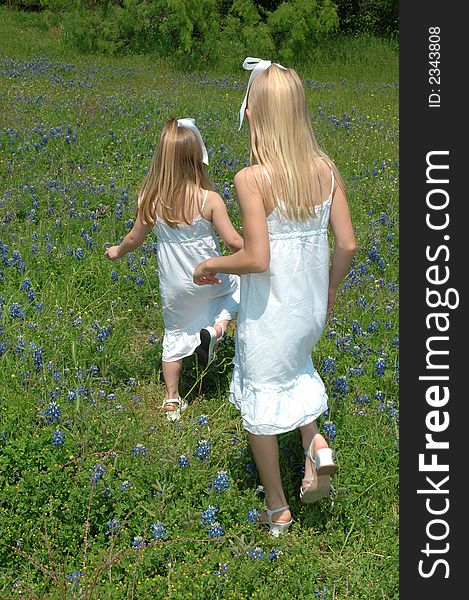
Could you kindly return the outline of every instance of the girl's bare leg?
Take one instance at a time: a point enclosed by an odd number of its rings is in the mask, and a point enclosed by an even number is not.
[[[252,450],[261,481],[265,491],[266,497],[266,504],[269,509],[274,509],[287,504],[287,502],[284,492],[281,478],[277,437],[274,435],[256,435],[248,433]],[[291,512],[287,509],[276,514],[272,519],[276,522],[288,522],[291,518]]]
[[[163,377],[166,385],[166,399],[175,399],[179,398],[178,384],[182,366],[182,359],[176,361],[168,362],[163,361],[162,364]],[[173,403],[165,404],[165,411],[173,411],[179,407]]]
[[[226,320],[222,320],[224,321],[219,321],[213,326],[216,332],[218,340],[226,330],[228,325],[230,321]]]
[[[319,431],[315,421],[314,421],[300,428],[302,439],[302,445],[306,453],[310,445],[313,438]],[[321,448],[327,448],[328,444],[321,434],[316,439],[312,451],[313,457],[315,454],[315,452]],[[305,470],[304,479],[311,479],[313,475],[311,461],[306,458],[305,465]]]

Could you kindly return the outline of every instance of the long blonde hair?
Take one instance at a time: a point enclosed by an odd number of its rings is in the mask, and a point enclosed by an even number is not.
[[[319,146],[315,138],[307,105],[304,89],[297,73],[292,69],[283,69],[273,64],[254,80],[250,88],[248,98],[250,137],[250,161],[263,167],[271,183],[259,185],[266,212],[271,212],[277,205],[286,218],[302,222],[316,215],[315,206],[321,204],[323,194],[320,175],[324,158],[332,166],[336,182],[345,191],[345,186],[337,169]],[[278,204],[277,198],[284,202]]]
[[[199,141],[191,129],[184,127],[178,127],[177,120],[173,118],[166,122],[155,150],[151,164],[139,191],[138,198],[138,213],[143,223],[147,225],[154,225],[158,214],[167,224],[174,228],[183,223],[190,224],[200,202],[200,189],[211,189],[210,181],[204,169],[202,149]]]

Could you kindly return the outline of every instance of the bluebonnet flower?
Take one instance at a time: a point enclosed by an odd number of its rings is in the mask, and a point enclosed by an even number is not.
[[[0,343],[0,357],[5,353],[7,348],[9,344],[9,341],[7,340]]]
[[[178,459],[178,463],[181,467],[185,468],[189,465],[189,461],[187,457],[185,455],[181,455]]]
[[[72,588],[79,584],[81,579],[84,575],[84,573],[80,571],[75,571],[66,576],[66,580],[72,583]]]
[[[226,579],[229,568],[227,563],[218,563],[218,568],[217,570],[213,572],[213,576],[218,577],[222,579]]]
[[[333,391],[333,396],[342,395],[346,394],[347,393],[349,388],[349,384],[347,378],[344,376],[339,376],[333,383],[334,386]]]
[[[385,393],[380,390],[376,390],[374,396],[376,400],[380,402],[384,402],[385,398]]]
[[[34,349],[32,354],[33,362],[35,366],[35,368],[36,374],[40,372],[43,366],[43,354],[42,356],[43,349],[41,348],[37,348],[35,349]]]
[[[331,443],[333,443],[336,435],[336,426],[333,422],[329,421],[325,421],[323,425],[323,428],[326,435],[329,439]]]
[[[315,597],[320,599],[321,600],[327,600],[327,596],[329,591],[327,587],[325,586],[324,585],[323,590],[316,589],[314,593]]]
[[[363,406],[370,406],[370,400],[367,394],[357,394],[354,401],[355,404]]]
[[[374,321],[370,322],[367,328],[368,333],[372,333],[376,331],[378,327],[378,323],[377,321]]]
[[[145,541],[144,541],[143,537],[139,536],[135,536],[133,539],[131,544],[134,549],[139,550],[143,549],[146,545]]]
[[[16,341],[14,351],[16,355],[20,356],[20,358],[24,358],[25,343],[22,337],[20,336],[19,336]]]
[[[25,278],[22,283],[20,287],[21,290],[23,291],[27,291],[32,287],[32,283],[30,279],[29,278]]]
[[[140,286],[144,285],[145,281],[143,277],[142,276],[138,276],[135,281],[135,282],[137,286]]]
[[[367,302],[366,298],[363,296],[359,296],[358,300],[357,301],[358,305],[362,308],[366,308],[368,303]]]
[[[51,438],[52,445],[58,446],[59,445],[63,445],[64,443],[65,438],[65,434],[62,430],[57,430],[52,433],[52,440]]]
[[[78,261],[79,260],[83,259],[84,255],[84,252],[82,248],[77,248],[75,251],[75,257]]]
[[[26,314],[24,310],[21,305],[17,303],[13,303],[9,308],[9,313],[11,318],[15,318],[21,320],[25,318]]]
[[[220,471],[222,472],[218,472],[217,476],[214,478],[213,482],[213,486],[218,493],[220,493],[229,489],[229,477],[226,471]]]
[[[129,387],[133,387],[137,386],[137,382],[135,378],[130,378],[126,383],[127,386]]]
[[[81,316],[76,316],[71,323],[71,324],[74,328],[77,327],[82,324],[83,320]]]
[[[110,535],[116,535],[120,529],[120,524],[116,517],[114,517],[108,521],[107,524],[108,531],[106,532]]]
[[[41,300],[41,302],[36,303],[35,307],[36,311],[41,312],[43,312],[44,308],[44,304]]]
[[[332,357],[330,356],[325,359],[321,359],[322,372],[327,373],[333,374],[335,372],[336,366],[336,360]]]
[[[246,472],[250,474],[254,474],[256,470],[256,468],[255,464],[251,463],[247,463],[245,467]]]
[[[115,271],[113,271],[111,275],[111,279],[113,282],[117,282],[119,278],[119,276],[117,272]]]
[[[356,367],[352,367],[354,368],[349,369],[348,375],[351,376],[355,376],[363,374],[365,370],[364,365],[360,364]],[[353,353],[354,356],[359,356],[360,352],[360,351],[359,347],[355,347]]]
[[[208,506],[208,507],[202,514],[201,519],[202,525],[207,526],[213,525],[216,521],[216,517],[219,510],[216,508],[212,506]]]
[[[102,463],[97,463],[99,464],[94,465],[92,474],[91,474],[90,478],[90,482],[95,483],[96,483],[103,477],[105,470],[105,469]]]
[[[99,367],[97,365],[93,364],[88,368],[87,373],[92,377],[98,375],[99,371]]]
[[[280,548],[276,547],[273,547],[269,555],[269,560],[272,561],[278,560],[279,556],[283,554],[282,550]]]
[[[261,516],[261,512],[259,511],[255,508],[252,508],[248,513],[247,518],[247,522],[254,523],[255,523],[260,516]]]
[[[145,457],[147,454],[147,450],[145,446],[141,444],[137,444],[133,449],[132,453],[132,457],[138,456]]]
[[[209,460],[211,452],[211,448],[212,442],[205,440],[203,440],[198,443],[193,455],[200,459],[199,460],[203,462]]]
[[[225,534],[224,533],[223,529],[220,523],[216,522],[212,524],[211,525],[209,531],[209,539],[216,539],[221,537]]]
[[[121,490],[119,491],[123,491],[130,488],[133,484],[127,480],[126,480],[122,482],[119,489]]]
[[[256,546],[249,551],[248,555],[250,558],[257,559],[262,559],[266,556],[264,556],[262,548]]]
[[[156,540],[161,540],[166,539],[168,534],[164,525],[162,522],[158,521],[151,526],[152,532],[155,539]]]
[[[208,417],[205,415],[199,415],[201,416],[197,417],[196,422],[199,426],[208,426],[209,424]]]
[[[147,339],[147,343],[152,344],[156,344],[159,340],[160,339],[157,333],[154,333],[150,335],[151,336]]]
[[[61,417],[61,408],[59,404],[55,402],[51,402],[46,408],[41,411],[45,417],[48,423],[52,423],[54,421],[59,421]]]
[[[375,372],[377,376],[381,376],[384,375],[385,367],[386,369],[386,361],[382,358],[378,358],[375,364]]]

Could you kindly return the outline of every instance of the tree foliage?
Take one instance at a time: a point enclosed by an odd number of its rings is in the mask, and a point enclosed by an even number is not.
[[[247,55],[272,58],[290,65],[306,60],[314,48],[325,37],[342,30],[351,33],[355,31],[383,34],[397,33],[397,0],[233,0],[0,0],[11,7],[32,10],[43,10],[56,18],[61,15],[65,42],[83,52],[102,52],[116,54],[132,52],[151,53],[161,57],[173,57],[185,62],[206,61],[210,66],[224,60],[230,55]]]

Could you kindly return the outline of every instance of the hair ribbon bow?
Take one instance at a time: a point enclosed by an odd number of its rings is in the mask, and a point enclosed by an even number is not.
[[[206,147],[199,130],[198,129],[195,124],[195,119],[191,118],[183,118],[177,120],[178,127],[184,127],[190,129],[194,132],[200,143],[202,149],[203,159],[204,164],[208,165],[208,155]]]
[[[246,70],[251,71],[251,73],[247,86],[246,92],[240,110],[240,124],[238,130],[238,132],[241,128],[243,122],[244,114],[247,104],[247,100],[250,87],[257,76],[271,66],[272,62],[270,60],[258,59],[260,58],[247,57],[243,63],[243,68]],[[286,68],[277,63],[272,63],[284,70]]]

